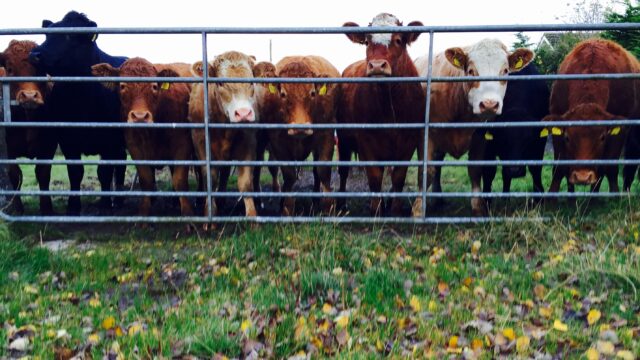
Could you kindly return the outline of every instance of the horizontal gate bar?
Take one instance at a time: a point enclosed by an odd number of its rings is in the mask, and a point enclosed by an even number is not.
[[[636,23],[601,23],[599,24],[524,24],[502,25],[476,25],[454,26],[402,26],[386,27],[382,26],[360,27],[232,27],[105,27],[98,28],[94,27],[26,28],[14,28],[0,29],[0,35],[56,34],[175,34],[260,34],[335,34],[358,33],[424,33],[429,32],[440,33],[485,32],[574,31],[621,30],[640,30],[640,25]]]

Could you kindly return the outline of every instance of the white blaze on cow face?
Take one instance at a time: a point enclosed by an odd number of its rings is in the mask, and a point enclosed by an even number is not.
[[[445,53],[448,60],[452,65],[464,71],[466,76],[505,76],[512,72],[521,71],[533,58],[533,53],[527,49],[518,49],[510,54],[503,43],[496,39],[485,39],[473,45],[463,48],[449,48]],[[507,81],[483,81],[464,83],[465,91],[468,95],[468,100],[474,114],[491,117],[502,114],[503,101],[507,85]]]
[[[254,85],[249,83],[217,83],[216,88],[218,105],[224,112],[231,123],[254,122],[258,121],[257,102],[256,94]],[[217,77],[232,78],[253,78],[252,68],[253,66],[249,57],[236,55],[225,59],[224,54],[214,63],[214,70]]]
[[[401,23],[395,16],[387,13],[381,13],[374,18],[369,26],[380,27],[384,26],[388,27],[395,26],[399,26]],[[371,35],[371,40],[373,43],[383,45],[387,47],[389,46],[392,40],[392,33],[376,33]]]

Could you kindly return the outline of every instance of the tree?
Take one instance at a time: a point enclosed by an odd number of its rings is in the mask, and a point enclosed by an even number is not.
[[[536,50],[536,55],[535,62],[540,72],[544,74],[553,74],[557,73],[558,67],[565,57],[574,47],[578,43],[592,36],[592,34],[577,32],[567,32],[565,33],[557,34],[552,44],[541,43]]]
[[[607,14],[612,11],[611,8],[612,0],[579,0],[574,3],[569,2],[565,5],[570,8],[564,15],[557,17],[557,19],[569,24],[599,24],[605,22]]]
[[[615,41],[631,52],[637,57],[640,58],[640,30],[609,30],[603,32],[602,37]],[[624,2],[625,8],[623,13],[619,13],[611,11],[606,14],[606,23],[640,23],[640,6],[636,0],[634,5],[631,1],[627,0]]]
[[[515,34],[517,40],[512,44],[512,49],[523,48],[528,48],[532,46],[534,44],[530,42],[530,37],[521,32],[519,32]]]

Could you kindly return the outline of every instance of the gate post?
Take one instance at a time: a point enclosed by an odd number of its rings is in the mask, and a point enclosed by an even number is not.
[[[2,83],[2,115],[4,122],[11,122],[10,103],[10,83]],[[8,164],[0,164],[0,191],[14,190],[9,178]],[[8,158],[7,142],[6,135],[6,126],[0,126],[0,159],[4,160]],[[4,212],[9,204],[11,197],[10,195],[2,194],[0,197],[0,211]]]

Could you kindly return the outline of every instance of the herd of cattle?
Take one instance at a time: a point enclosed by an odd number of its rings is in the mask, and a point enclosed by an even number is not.
[[[205,90],[203,83],[105,82],[11,83],[11,97],[18,103],[12,109],[13,121],[114,122],[145,123],[205,123],[205,96],[207,92],[210,122],[241,124],[237,127],[210,129],[210,149],[206,143],[204,129],[73,127],[7,127],[8,158],[53,159],[58,146],[66,159],[79,160],[83,154],[96,154],[106,160],[125,160],[128,152],[134,160],[218,160],[262,161],[267,150],[271,161],[303,161],[312,154],[317,161],[332,161],[337,140],[339,160],[351,160],[354,153],[361,161],[409,161],[416,153],[421,161],[424,153],[424,129],[337,129],[305,129],[299,126],[288,129],[260,130],[240,126],[245,123],[315,124],[321,123],[372,124],[424,123],[426,107],[426,84],[412,82],[392,83],[220,83],[212,81]],[[349,40],[366,46],[366,58],[350,65],[341,73],[321,56],[287,56],[275,65],[235,51],[223,53],[208,64],[155,64],[141,58],[113,57],[101,51],[96,44],[97,34],[48,33],[43,44],[14,40],[0,56],[0,76],[202,77],[243,78],[427,77],[428,57],[411,60],[406,48],[418,38],[421,32],[347,33]],[[501,81],[434,82],[431,86],[429,115],[431,123],[451,123],[501,121],[613,120],[638,118],[640,107],[640,80],[624,79],[620,80],[557,80],[550,93],[545,81]],[[625,146],[626,158],[640,158],[640,128],[627,126],[554,127],[513,127],[492,129],[456,128],[430,128],[426,152],[428,160],[442,160],[447,153],[456,158],[468,153],[470,160],[542,160],[548,135],[552,137],[556,160],[619,159]],[[524,47],[510,52],[499,40],[487,39],[470,46],[450,48],[433,58],[432,76],[494,76],[539,74],[533,62],[534,54]],[[614,42],[592,38],[577,45],[560,65],[559,74],[638,73],[640,66],[635,57]],[[571,192],[575,185],[590,185],[595,192],[606,175],[611,191],[618,191],[617,166],[555,166],[549,192],[557,192],[564,177]],[[123,190],[125,165],[98,165],[98,176],[102,191]],[[490,192],[497,167],[468,166],[473,192]],[[275,191],[290,192],[298,177],[295,167],[270,167]],[[260,167],[237,166],[239,192],[259,191]],[[43,27],[97,27],[83,14],[71,11],[60,22],[43,21]],[[331,167],[319,165],[313,169],[314,191],[331,192]],[[369,209],[373,215],[402,213],[402,201],[394,197],[386,208],[381,197],[372,199]],[[173,190],[188,192],[189,166],[171,166]],[[381,192],[385,166],[366,166],[366,174],[371,192]],[[225,191],[230,174],[230,167],[213,166],[210,175],[214,190]],[[155,170],[152,166],[136,165],[142,191],[155,190]],[[407,172],[407,166],[391,167],[391,192],[403,192]],[[524,166],[503,166],[504,191],[509,192],[511,179],[526,175]],[[82,165],[68,165],[70,190],[79,190],[84,170]],[[39,164],[35,170],[40,190],[48,190],[52,166]],[[368,26],[403,26],[395,16],[385,13],[377,15]],[[426,173],[433,192],[441,192],[440,167],[430,167]],[[535,192],[542,192],[541,166],[529,166]],[[344,205],[328,195],[320,200],[321,209],[327,212]],[[12,185],[18,190],[23,178],[18,164],[9,166]],[[487,204],[479,196],[471,201],[474,215],[487,215]],[[50,196],[40,196],[40,210],[43,215],[54,214]],[[637,166],[624,167],[624,189],[629,191]],[[67,213],[80,214],[81,204],[78,196],[69,196]],[[285,197],[281,205],[282,215],[294,215],[294,198]],[[194,215],[193,206],[187,197],[180,197],[181,215]],[[243,198],[247,216],[256,216],[258,207],[249,196]],[[340,191],[345,191],[349,167],[339,166]],[[140,203],[139,215],[148,215],[152,209],[149,196]],[[207,166],[195,170],[199,189],[203,187]],[[412,216],[422,216],[422,198],[413,202]],[[102,206],[110,207],[122,197],[102,196]],[[205,215],[210,205],[215,216],[220,204],[204,204]],[[19,198],[14,199],[16,212],[24,211]],[[284,181],[281,190],[277,181],[279,169]],[[423,26],[416,20],[407,26]],[[350,21],[344,27],[358,27]],[[422,171],[417,184],[422,187]]]

